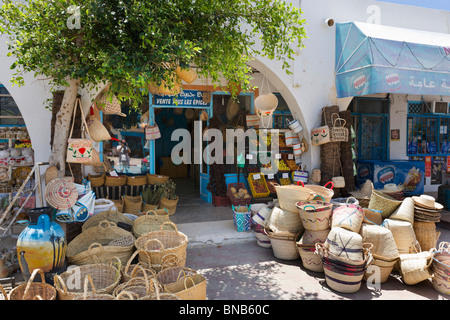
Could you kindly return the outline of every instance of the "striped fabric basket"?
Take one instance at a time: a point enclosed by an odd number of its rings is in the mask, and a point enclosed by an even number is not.
[[[303,236],[301,240],[296,243],[299,254],[302,261],[303,266],[307,269],[311,271],[318,272],[322,272],[324,271],[323,266],[323,264],[320,256],[316,250],[315,244],[304,244],[303,241]]]

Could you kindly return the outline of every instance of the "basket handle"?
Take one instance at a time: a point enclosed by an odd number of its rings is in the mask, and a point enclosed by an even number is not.
[[[130,264],[131,266],[131,263],[137,255],[138,254],[144,250],[139,249],[141,250],[135,250],[133,254],[130,257],[130,258],[125,266],[124,271],[125,274],[127,274],[129,270]]]
[[[450,252],[450,242],[446,242],[444,241],[439,244],[438,251],[443,252]]]
[[[91,275],[87,274],[89,275],[86,275],[84,283],[83,300],[86,300],[87,298],[88,290],[88,286],[90,283],[92,290],[92,294],[94,295],[96,294],[96,290],[92,279]]]
[[[163,231],[164,224],[165,225],[167,224],[172,226],[175,230],[177,234],[179,233],[178,230],[177,226],[172,222],[168,221],[167,221],[163,223],[162,223],[160,227],[160,231]]]
[[[313,199],[313,200],[317,200],[315,199],[319,197],[323,200],[324,204],[326,202],[323,196],[321,195],[316,195]]]
[[[96,248],[94,247],[99,247],[102,252],[103,250],[103,246],[99,243],[95,242],[91,244],[88,249],[88,253],[92,255],[95,255],[91,253],[92,250]]]
[[[299,180],[298,182],[297,180],[297,184],[298,186],[301,182],[302,186],[302,187],[306,187],[305,186],[303,182],[304,181]]]
[[[330,181],[323,186],[326,187],[327,185],[331,183],[331,189],[330,187],[331,191],[334,187],[334,183],[331,181]]]
[[[160,246],[160,250],[164,250],[164,246],[162,242],[160,240],[156,239],[150,239],[146,241],[144,245],[144,248],[148,248],[148,244],[152,242],[157,242]]]
[[[27,296],[32,283],[34,282],[34,279],[37,273],[39,273],[41,277],[41,281],[44,285],[46,283],[45,281],[45,277],[44,273],[42,269],[34,269],[28,281],[23,295],[22,300],[27,300],[25,299]]]
[[[122,263],[120,259],[116,256],[114,256],[109,259],[108,260],[108,264],[113,267],[117,269],[116,277],[115,280],[117,280],[117,277],[120,277],[120,273],[122,269]]]
[[[98,225],[98,227],[105,229],[106,229],[112,226],[116,226],[116,224],[114,222],[106,220],[102,220]]]
[[[348,207],[349,203],[348,203],[350,199],[354,199],[356,203],[357,201],[358,200],[354,197],[348,197],[346,201],[346,204]]]
[[[172,267],[176,266],[179,262],[179,259],[177,255],[173,253],[167,253],[169,254],[165,254],[161,259],[161,270]]]
[[[125,291],[121,291],[118,295],[117,293],[116,300],[122,300],[121,297],[125,295],[128,296],[129,301],[130,300],[134,300],[135,297],[134,296],[131,292]]]
[[[194,281],[190,275],[189,277],[185,277],[184,281],[184,285],[186,290],[188,289],[187,286],[186,282],[189,278],[192,282],[193,286],[194,286],[196,285]]]
[[[316,208],[314,206],[310,205],[307,205],[303,207],[303,210],[308,207],[312,207],[315,211]],[[305,209],[305,211],[306,211],[306,210]]]
[[[68,293],[67,288],[65,284],[63,279],[58,275],[55,275],[54,280],[54,287],[61,290],[66,294]]]
[[[0,283],[0,290],[2,293],[5,299],[5,301],[8,300],[8,296],[6,291]]]

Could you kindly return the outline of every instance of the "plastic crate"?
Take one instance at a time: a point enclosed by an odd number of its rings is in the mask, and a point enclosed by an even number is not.
[[[252,199],[251,196],[250,192],[248,193],[250,197],[246,199],[237,199],[231,191],[231,188],[235,187],[237,191],[238,190],[242,188],[248,191],[244,183],[229,183],[227,187],[227,195],[232,205],[237,206],[241,205],[243,206],[248,205],[250,204]]]
[[[254,198],[258,198],[269,197],[270,193],[270,190],[269,190],[266,182],[264,177],[265,176],[260,173],[250,173],[248,177],[248,181],[251,191],[252,195]],[[255,175],[259,175],[259,179],[256,180],[261,180],[261,182],[265,190],[264,192],[258,193],[255,191],[254,182],[255,181],[254,176],[257,176]]]
[[[231,205],[230,201],[228,198],[228,197],[217,196],[213,194],[212,197],[212,202],[214,207],[226,207]]]
[[[291,172],[279,172],[275,175],[276,177],[276,179],[281,186],[285,185],[289,185],[292,184]]]

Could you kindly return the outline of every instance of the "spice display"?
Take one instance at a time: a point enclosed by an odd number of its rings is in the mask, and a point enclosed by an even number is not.
[[[269,196],[270,192],[266,183],[264,176],[258,173],[253,173],[249,175],[248,179],[251,191],[254,198],[265,197]]]

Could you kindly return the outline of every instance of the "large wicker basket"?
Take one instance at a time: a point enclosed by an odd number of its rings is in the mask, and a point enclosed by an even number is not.
[[[73,239],[67,246],[66,256],[69,264],[81,265],[97,263],[105,263],[114,256],[121,260],[122,264],[126,263],[132,254],[134,247],[134,243],[123,245],[109,245],[114,240],[125,238],[135,240],[133,234],[123,229],[118,227],[113,223],[106,221],[102,221],[98,226],[92,227],[84,231]]]
[[[149,211],[147,214],[140,216],[134,220],[132,224],[133,228],[133,233],[137,239],[138,238],[148,232],[154,231],[158,231],[161,225],[165,222],[170,222],[169,214],[166,210],[163,214],[159,214],[155,211]],[[171,226],[166,226],[165,229],[171,230]]]
[[[99,187],[103,186],[105,182],[105,178],[106,176],[105,174],[97,175],[93,175],[89,174],[88,177],[88,179],[91,183],[91,187]]]
[[[83,223],[82,228],[83,232],[92,227],[98,226],[101,222],[106,220],[107,221],[112,222],[117,225],[119,223],[123,223],[132,226],[133,224],[133,220],[132,220],[121,213],[117,211],[113,210],[109,209],[111,210],[101,212],[91,217]]]
[[[147,179],[146,175],[141,175],[137,176],[127,176],[127,179],[126,184],[130,186],[139,186],[146,185],[147,183]]]
[[[369,203],[368,208],[371,209],[382,211],[382,217],[384,218],[388,218],[402,203],[402,201],[396,200],[390,196],[387,195],[382,192],[375,190],[373,190],[370,199]]]
[[[123,175],[115,177],[111,176],[106,176],[104,185],[110,187],[118,186],[122,186],[126,185],[127,180],[127,176]]]
[[[137,215],[141,213],[143,201],[142,196],[132,196],[124,195],[123,198],[124,207],[123,208],[124,213],[128,213]]]
[[[147,183],[153,185],[163,184],[169,180],[169,177],[164,175],[148,174],[146,175],[147,179]]]
[[[148,255],[140,253],[139,256],[139,260],[148,264],[149,265],[162,265],[163,260],[162,258],[166,255],[172,253],[176,255],[178,259],[177,265],[184,267],[186,262],[186,250],[188,241],[188,237],[183,233],[178,231],[178,229],[174,223],[170,222],[164,222],[160,227],[160,231],[154,231],[146,233],[138,238],[135,243],[136,249],[145,251]],[[173,225],[174,230],[165,230],[165,224]]]
[[[112,258],[106,263],[89,264],[77,266],[55,276],[54,285],[58,293],[58,300],[72,300],[83,295],[82,281],[89,275],[92,279],[97,294],[111,294],[118,285],[121,277],[120,271],[121,267],[121,262],[116,258]]]

